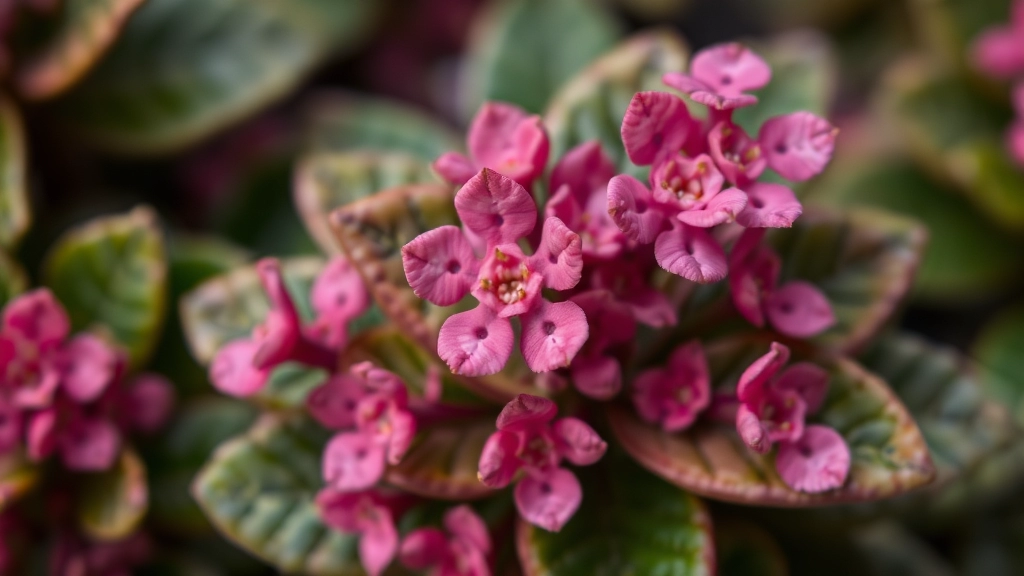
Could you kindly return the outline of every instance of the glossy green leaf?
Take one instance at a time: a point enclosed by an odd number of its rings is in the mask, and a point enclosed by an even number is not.
[[[14,297],[23,292],[28,288],[28,278],[22,266],[5,252],[0,249],[0,308]]]
[[[104,217],[92,220],[65,233],[52,247],[43,267],[43,283],[50,288],[65,307],[76,331],[97,325],[101,330],[108,330],[115,340],[128,351],[134,366],[142,365],[149,356],[159,339],[167,305],[167,259],[163,236],[155,212],[143,205],[124,215]]]
[[[77,498],[77,515],[80,528],[89,537],[99,540],[118,540],[131,534],[140,524],[147,510],[149,498],[145,466],[141,459],[131,450],[126,449],[122,453],[119,460],[111,470],[101,473],[89,474],[82,479],[80,492]]]
[[[703,503],[695,497],[646,472],[624,456],[613,453],[604,457],[605,463],[575,470],[583,488],[583,502],[573,518],[556,534],[532,526],[520,520],[517,532],[517,545],[525,576],[612,576],[626,574],[657,574],[669,576],[707,576],[714,573],[715,560],[710,518]]]
[[[7,248],[13,247],[27,230],[31,219],[27,188],[27,164],[23,126],[17,110],[12,102],[0,93],[0,246]]]
[[[86,78],[60,100],[60,110],[69,123],[98,142],[121,152],[135,154],[160,152],[183,147],[245,117],[291,91],[312,69],[337,50],[354,47],[370,28],[379,4],[368,0],[293,0],[285,3],[274,0],[149,0],[139,8],[108,53]]]
[[[665,89],[660,79],[665,72],[686,70],[688,53],[681,38],[669,31],[641,32],[626,40],[591,64],[562,87],[553,97],[544,114],[544,122],[549,132],[552,145],[551,158],[559,158],[566,150],[589,140],[599,140],[604,150],[622,170],[631,166],[621,141],[620,129],[622,120],[630,100],[637,91]]]
[[[35,486],[40,476],[38,468],[26,458],[24,454],[17,452],[0,455],[0,512],[7,508],[7,506],[17,501]]]
[[[225,398],[209,397],[190,402],[179,409],[175,418],[161,434],[158,445],[147,456],[151,473],[151,495],[150,518],[162,528],[185,534],[208,530],[208,523],[189,492],[189,487],[197,471],[220,444],[248,429],[257,416],[256,410],[248,404]]]
[[[614,45],[619,35],[620,26],[600,3],[583,0],[497,0],[481,13],[474,25],[463,89],[464,115],[470,118],[484,101],[493,100],[509,102],[535,113],[543,111],[550,98],[562,84]]]
[[[758,99],[757,105],[736,110],[734,120],[751,135],[756,135],[764,121],[774,116],[805,110],[821,116],[826,116],[832,103],[837,84],[836,63],[827,38],[819,34],[803,31],[780,36],[769,43],[753,46],[754,50],[768,62],[772,69],[772,80],[763,88],[755,92]]]
[[[320,95],[312,101],[307,112],[306,131],[307,148],[312,152],[367,151],[408,153],[430,163],[443,153],[462,148],[464,139],[449,127],[422,111],[396,101],[344,93]]]
[[[924,437],[899,399],[880,378],[848,359],[823,357],[814,360],[830,373],[828,396],[821,410],[809,419],[836,429],[845,438],[852,455],[850,474],[842,487],[825,493],[809,494],[793,491],[781,479],[775,470],[773,453],[761,456],[747,449],[732,425],[704,421],[682,433],[670,434],[640,419],[630,407],[610,406],[609,415],[612,431],[625,449],[645,467],[680,487],[711,498],[746,504],[778,506],[807,506],[875,500],[897,495],[929,483],[935,472]],[[734,386],[743,370],[768,349],[768,343],[734,339],[709,346],[707,350],[714,386],[728,389]]]
[[[406,184],[432,182],[436,180],[427,162],[423,160],[401,152],[355,152],[342,153],[324,153],[314,154],[301,161],[295,178],[294,195],[295,204],[309,231],[324,252],[337,255],[341,251],[329,226],[328,217],[333,210],[382,190]]]
[[[928,243],[914,282],[914,295],[929,301],[948,302],[964,302],[982,299],[1000,290],[1016,272],[1019,243],[988,223],[968,201],[954,191],[934,183],[912,166],[900,161],[864,159],[844,164],[815,184],[810,196],[811,202],[837,208],[853,206],[876,206],[912,217],[922,222],[928,228]]]
[[[751,522],[731,521],[722,522],[716,517],[714,533],[718,572],[719,576],[787,576],[789,572],[785,557],[776,542],[766,530]]]
[[[245,434],[221,446],[199,473],[193,486],[193,494],[208,517],[223,535],[234,543],[286,573],[302,573],[314,576],[355,576],[363,574],[357,557],[356,538],[327,528],[320,520],[314,499],[323,484],[320,474],[320,455],[328,435],[309,421],[280,420],[266,415]]]
[[[49,98],[63,91],[84,76],[116,39],[125,23],[137,8],[142,5],[143,0],[65,0],[57,13],[52,32],[38,52],[32,55],[19,71],[17,79],[21,93],[31,99]]]
[[[183,297],[181,303],[181,315],[186,337],[193,355],[202,364],[209,363],[221,346],[232,340],[248,336],[254,327],[263,321],[270,306],[253,265],[242,267],[203,282]],[[311,316],[310,288],[323,266],[323,259],[309,257],[282,260],[282,269],[288,289],[302,317],[308,320]]]

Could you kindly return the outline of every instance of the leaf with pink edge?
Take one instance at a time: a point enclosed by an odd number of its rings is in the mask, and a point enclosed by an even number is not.
[[[682,433],[670,434],[639,419],[632,410],[621,406],[609,406],[609,418],[612,430],[627,451],[647,468],[681,487],[711,498],[746,504],[795,507],[875,500],[901,494],[931,482],[936,473],[924,437],[899,399],[880,378],[849,359],[824,356],[811,358],[830,373],[828,395],[822,408],[810,420],[836,429],[844,438],[851,451],[850,474],[842,487],[819,495],[795,492],[783,482],[775,470],[773,454],[757,455],[745,446],[731,423],[702,422]],[[758,343],[749,339],[733,339],[713,344],[707,348],[713,383],[724,390],[732,389],[744,369],[768,349],[768,341]]]
[[[495,429],[493,417],[470,420],[447,419],[445,422],[430,426],[419,432],[411,447],[399,464],[388,469],[385,476],[386,482],[407,491],[427,498],[447,500],[465,500],[481,498],[491,495],[493,491],[482,484],[477,477],[480,456],[485,442]]]
[[[520,562],[525,576],[588,576],[597,574],[683,574],[690,576],[709,576],[715,572],[715,549],[710,516],[701,500],[645,471],[619,452],[606,454],[602,463],[575,470],[583,487],[583,502],[570,521],[557,533],[549,532],[519,520],[516,538]]]
[[[141,522],[148,508],[149,496],[145,466],[140,457],[128,448],[122,452],[118,461],[110,470],[85,476],[81,484],[81,491],[78,496],[77,516],[80,527],[83,532],[92,538],[105,541],[121,539],[134,532]]]

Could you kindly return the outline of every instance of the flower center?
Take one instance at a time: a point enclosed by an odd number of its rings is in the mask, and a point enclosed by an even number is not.
[[[532,437],[521,449],[518,456],[525,466],[541,469],[547,468],[552,462],[552,453],[554,449],[554,443],[544,434],[539,434]]]
[[[507,255],[496,249],[495,256],[497,263],[490,275],[479,280],[482,288],[493,292],[499,300],[505,304],[513,304],[527,298],[527,279],[531,273],[524,262],[513,262]]]

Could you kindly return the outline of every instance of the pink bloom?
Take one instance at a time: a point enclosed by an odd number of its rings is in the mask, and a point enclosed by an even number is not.
[[[802,281],[795,281],[779,286],[778,279],[781,263],[780,259],[770,247],[759,244],[764,235],[764,229],[747,229],[736,243],[730,256],[730,266],[732,273],[729,279],[731,296],[735,307],[748,321],[759,327],[764,327],[766,319],[779,333],[798,338],[806,338],[818,334],[832,326],[836,320],[830,304],[824,294],[812,284]]]
[[[708,407],[711,397],[708,365],[699,341],[691,341],[676,348],[665,367],[647,370],[639,375],[634,382],[632,396],[633,402],[640,416],[646,421],[658,424],[667,432],[678,432],[691,426],[701,412]]]
[[[729,43],[712,46],[698,52],[691,61],[690,74],[676,73],[668,73],[663,76],[663,82],[667,85],[687,94],[695,101],[718,110],[729,110],[757,103],[757,98],[743,92],[763,88],[771,80],[771,71],[767,63],[747,48],[737,43]]]
[[[322,520],[329,526],[342,532],[360,535],[359,548],[359,556],[364,569],[371,576],[379,576],[391,562],[397,552],[399,538],[388,503],[382,494],[376,491],[368,491],[352,493],[340,492],[328,486],[317,495],[316,501]]]
[[[730,121],[726,120],[715,125],[708,134],[708,144],[709,154],[727,181],[738,186],[744,187],[757,179],[763,172],[767,164],[759,142],[750,137],[744,130]]]
[[[989,75],[999,78],[1011,78],[1024,72],[1024,0],[1015,0],[1012,6],[1010,22],[1004,26],[995,26],[986,30],[975,40],[971,50],[971,57],[976,67]]]
[[[602,151],[599,142],[591,141],[580,145],[567,152],[553,169],[549,188],[554,192],[545,207],[545,217],[558,217],[569,228],[580,235],[584,257],[599,259],[613,258],[621,252],[626,240],[608,214],[606,198],[608,181],[614,176],[615,167]]]
[[[0,335],[0,395],[7,396],[17,407],[37,409],[49,406],[60,385],[64,368],[72,368],[71,359],[89,360],[75,352],[75,346],[63,355],[61,349],[70,330],[70,324],[65,310],[47,289],[38,289],[22,295],[9,302],[4,310]],[[89,370],[85,369],[82,379],[73,382],[81,382],[88,388],[102,388],[107,382],[96,382],[96,378],[90,378]],[[98,390],[87,390],[87,394],[98,393]]]
[[[57,406],[33,413],[27,424],[27,441],[28,455],[32,460],[39,461],[46,459],[55,452],[59,452],[66,467],[71,470],[90,471],[100,471],[108,469],[114,464],[121,448],[121,434],[115,425],[104,418],[87,414],[78,406],[69,402],[61,402]]]
[[[808,425],[799,440],[781,443],[776,459],[776,468],[781,478],[794,490],[809,493],[819,493],[843,486],[849,471],[851,457],[849,449],[841,435],[833,429],[826,426]]]
[[[758,137],[760,148],[769,166],[784,178],[793,181],[804,181],[820,173],[831,159],[838,130],[827,121],[808,112],[802,111],[771,118],[761,126]]]
[[[145,373],[140,375],[116,394],[119,400],[118,410],[123,414],[126,427],[145,433],[152,433],[162,428],[169,419],[172,413],[175,395],[173,384],[161,375],[153,373]]]
[[[503,409],[497,420],[497,430],[487,440],[480,458],[478,476],[484,485],[494,488],[502,488],[511,483],[520,470],[526,472],[514,490],[516,505],[521,516],[530,523],[550,531],[558,531],[572,516],[581,502],[582,494],[579,483],[573,473],[559,466],[563,457],[580,466],[593,464],[603,456],[607,446],[590,426],[578,419],[569,417],[552,422],[557,412],[555,404],[547,399],[521,393]]]
[[[616,347],[628,344],[632,341],[636,331],[636,324],[631,310],[624,304],[618,302],[608,290],[592,290],[575,295],[570,299],[584,311],[592,335],[572,363],[570,369],[573,383],[582,394],[598,400],[607,400],[617,395],[622,386],[622,370],[619,361],[614,354]]]
[[[467,142],[470,158],[454,152],[445,153],[435,161],[434,168],[444,179],[455,185],[465,184],[482,169],[487,168],[500,173],[528,188],[542,174],[547,162],[550,145],[539,116],[530,116],[523,110],[513,105],[499,102],[487,102],[479,110],[470,127]]]
[[[664,92],[650,91],[636,93],[630,102],[621,125],[621,137],[628,156],[634,164],[641,166],[659,163],[668,157],[684,151],[695,152],[694,144],[699,142],[700,130],[699,124],[689,115],[684,102],[674,95]]]
[[[316,279],[312,291],[313,306],[318,316],[315,321],[304,329],[292,298],[287,290],[279,262],[271,257],[258,262],[256,268],[271,306],[264,321],[253,329],[251,337],[235,340],[226,344],[219,350],[210,367],[210,379],[217,389],[229,395],[245,397],[258,393],[262,389],[274,368],[284,362],[293,361],[333,370],[337,350],[344,346],[346,339],[346,323],[364,311],[368,304],[366,291],[359,278],[343,259],[337,258],[331,261]]]
[[[635,250],[619,258],[590,267],[589,287],[595,289],[604,289],[610,291],[618,302],[629,308],[637,321],[651,327],[658,328],[675,325],[677,321],[675,309],[669,301],[665,294],[651,286],[649,280],[651,271],[655,264],[651,254],[646,258]]]
[[[444,526],[450,536],[446,537],[444,532],[436,528],[420,528],[409,533],[402,542],[399,554],[403,564],[414,570],[429,570],[430,576],[490,576],[491,572],[487,557],[491,549],[491,540],[486,526],[481,518],[467,505],[461,505],[447,511],[444,517]]]
[[[420,235],[402,248],[403,263],[410,286],[417,295],[438,305],[449,305],[461,300],[469,291],[480,303],[475,309],[450,316],[441,328],[438,339],[438,353],[453,372],[473,376],[493,374],[503,367],[511,353],[514,340],[510,317],[521,316],[522,326],[521,349],[530,368],[538,373],[568,365],[588,337],[585,314],[572,302],[549,303],[542,298],[541,289],[566,290],[574,287],[581,279],[583,260],[581,238],[556,217],[546,218],[538,249],[528,257],[516,243],[532,231],[536,220],[536,205],[524,188],[514,181],[486,168],[461,187],[455,198],[456,209],[466,230],[465,234],[453,226],[443,226]],[[484,258],[477,260],[466,233],[485,243]]]

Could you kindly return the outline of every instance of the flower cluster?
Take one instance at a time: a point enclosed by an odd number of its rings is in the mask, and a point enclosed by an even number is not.
[[[491,572],[488,557],[491,550],[491,539],[487,526],[479,516],[467,505],[461,505],[448,510],[444,516],[444,528],[450,536],[446,538],[445,533],[438,529],[430,527],[417,529],[406,536],[401,545],[400,558],[403,564],[414,570],[427,570],[431,576],[490,576]]]
[[[132,431],[149,432],[159,428],[169,415],[173,401],[173,388],[162,376],[147,373],[128,378],[126,354],[96,335],[86,332],[70,335],[70,321],[63,307],[47,289],[38,289],[13,299],[4,309],[0,329],[0,455],[24,449],[32,460],[40,461],[58,453],[67,469],[89,471],[106,470],[113,465],[120,451],[124,435]]]
[[[1006,133],[1006,147],[1015,161],[1024,165],[1024,79],[1024,12],[1024,0],[1015,0],[1012,5],[1010,21],[1007,25],[993,27],[982,33],[974,42],[972,49],[972,58],[977,68],[995,78],[1015,81],[1012,93],[1012,101],[1016,117]]]

